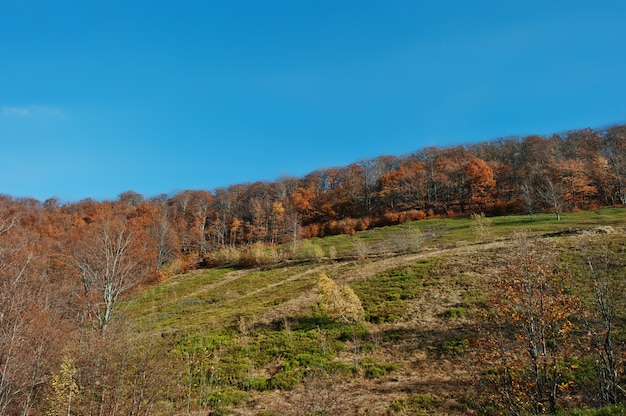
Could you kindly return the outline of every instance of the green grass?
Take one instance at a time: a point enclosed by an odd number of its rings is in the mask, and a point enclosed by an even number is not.
[[[311,314],[302,316],[303,326],[296,319],[292,328],[280,327],[276,325],[253,325],[247,333],[243,334],[233,330],[212,330],[203,334],[191,333],[174,344],[174,353],[193,363],[192,380],[191,384],[195,386],[210,384],[219,389],[234,389],[241,392],[254,390],[259,391],[279,389],[288,390],[298,385],[307,374],[347,374],[352,371],[351,364],[336,359],[337,353],[344,350],[344,342],[354,336],[363,337],[364,328],[359,325],[338,324],[312,310]],[[255,369],[270,367],[274,369],[271,373],[262,375],[253,373]],[[202,366],[200,360],[205,360]]]
[[[430,272],[439,260],[435,258],[425,260],[383,272],[373,277],[355,282],[350,285],[362,302],[366,315],[366,320],[373,323],[392,322],[403,315],[406,300],[415,299],[421,294],[426,286],[434,284],[438,281]]]
[[[377,378],[403,369],[398,365],[374,359],[378,347],[368,343],[368,328],[383,323],[389,325],[403,316],[408,300],[420,298],[431,284],[456,284],[465,287],[462,302],[446,310],[442,315],[454,324],[454,319],[471,317],[471,311],[486,302],[486,295],[459,277],[445,274],[438,265],[445,263],[445,257],[436,257],[392,267],[349,284],[362,301],[368,323],[364,325],[337,324],[316,307],[303,309],[274,322],[259,324],[258,319],[282,304],[314,290],[319,273],[311,271],[312,266],[333,276],[346,276],[377,261],[374,256],[362,262],[349,261],[323,262],[312,261],[246,270],[219,268],[192,271],[174,277],[125,301],[119,309],[121,318],[138,333],[156,334],[171,355],[162,358],[181,368],[181,385],[193,387],[197,406],[210,407],[225,414],[230,406],[245,400],[257,391],[295,388],[310,374],[320,374]],[[311,239],[311,243],[321,248],[326,256],[335,251],[338,258],[352,256],[364,248],[376,256],[384,246],[410,227],[418,227],[423,238],[422,247],[426,250],[476,243],[469,227],[473,221],[469,216],[443,219],[429,219],[345,235]],[[589,212],[565,213],[559,222],[551,214],[536,214],[532,220],[527,216],[492,217],[491,239],[507,238],[522,230],[531,235],[556,235],[564,231],[596,228],[601,226],[626,227],[626,210],[616,208]],[[467,339],[456,338],[438,342],[440,352],[452,356],[462,354],[467,347]],[[401,342],[411,336],[410,329],[387,327],[381,335],[382,344]],[[360,368],[356,370],[354,354],[360,354]],[[428,407],[411,403],[402,404],[409,408]],[[564,256],[564,261],[573,264],[573,258]],[[243,333],[239,323],[245,323]]]
[[[396,363],[380,362],[376,360],[369,358],[365,358],[360,362],[360,366],[362,369],[364,374],[366,378],[374,379],[379,378],[386,375],[398,370],[400,366]]]
[[[179,275],[129,300],[120,308],[129,319],[141,322],[142,328],[158,331],[187,331],[191,328],[222,327],[235,325],[240,316],[251,319],[312,288],[318,275],[314,273],[302,278],[287,281],[291,276],[308,271],[310,264],[297,266],[281,267],[265,270],[236,271],[229,268],[219,268],[194,271]],[[428,219],[405,224],[378,228],[349,235],[342,235],[311,239],[312,243],[321,247],[326,255],[333,249],[339,257],[354,254],[359,245],[371,248],[383,243],[409,227],[419,227],[425,239],[423,247],[444,247],[472,243],[474,239],[470,232],[471,217],[457,217],[441,219]],[[354,283],[353,287],[362,300],[370,321],[378,322],[396,319],[402,311],[404,300],[419,295],[425,282],[423,272],[431,269],[432,263],[415,266],[411,269],[390,270],[373,279]],[[552,214],[535,214],[532,220],[526,215],[514,215],[492,218],[492,238],[506,238],[521,230],[531,234],[547,234],[603,226],[623,227],[626,223],[626,210],[619,208],[610,208],[594,211],[565,213],[558,222]],[[229,273],[243,273],[240,277],[226,283],[222,282]],[[348,273],[355,265],[347,263],[338,269],[338,273]],[[267,285],[277,285],[269,290],[265,290]]]
[[[196,291],[206,286],[220,281],[226,273],[232,271],[232,269],[207,269],[200,272],[190,272],[176,276],[163,283],[151,289],[145,291],[133,299],[129,307],[141,310],[155,306],[169,300],[174,296],[179,296]]]
[[[464,338],[455,338],[446,341],[442,344],[441,349],[443,353],[448,354],[459,354],[462,352],[468,347],[469,343],[468,339]]]
[[[591,211],[582,211],[574,213],[566,213],[562,214],[561,219],[557,221],[553,214],[534,214],[532,221],[528,215],[514,215],[498,217],[493,217],[493,231],[495,236],[500,237],[505,237],[520,231],[527,231],[530,235],[556,233],[571,230],[576,230],[592,228],[600,226],[622,226],[626,225],[626,209],[620,208],[608,208],[606,209]]]
[[[492,221],[491,232],[493,238],[505,238],[522,231],[532,235],[555,233],[571,230],[587,229],[602,226],[626,226],[626,208],[608,208],[594,211],[583,211],[572,213],[563,213],[560,221],[552,214],[542,213],[534,214],[532,219],[527,215],[513,215],[490,217]],[[433,242],[438,242],[441,247],[466,242],[473,242],[474,239],[470,232],[471,217],[465,216],[445,219],[429,219],[416,222],[422,231],[430,229],[438,231],[439,237]]]
[[[443,313],[443,317],[446,318],[459,318],[463,317],[466,313],[466,308],[457,306],[458,307],[453,307],[448,309]]]
[[[316,308],[305,310],[299,315],[285,317],[287,326],[281,321],[270,324],[259,324],[254,320],[277,306],[313,289],[319,273],[305,273],[311,268],[307,264],[266,270],[212,269],[187,273],[176,277],[128,301],[125,306],[125,317],[145,332],[162,332],[162,342],[169,343],[172,356],[167,359],[177,361],[184,376],[183,385],[193,387],[195,397],[201,393],[201,386],[211,386],[212,392],[194,405],[227,411],[226,407],[248,397],[246,392],[279,389],[290,389],[298,385],[311,371],[326,374],[347,374],[353,372],[353,364],[336,359],[337,354],[345,350],[347,343],[367,335],[365,328],[359,325],[337,324]],[[254,369],[273,368],[270,373],[256,374]],[[241,332],[240,322],[244,323],[245,331]]]
[[[309,266],[303,265],[262,271],[254,270],[236,272],[231,269],[210,269],[184,274],[162,284],[156,288],[146,291],[140,296],[128,302],[126,307],[128,316],[138,320],[158,331],[199,329],[217,325],[223,327],[235,325],[241,316],[251,319],[300,294],[314,286],[317,275],[312,273],[293,280],[289,279],[308,270]],[[229,281],[223,281],[229,273],[242,273]],[[269,290],[268,285],[276,285]]]
[[[422,232],[425,240],[423,247],[447,247],[465,243],[475,243],[475,238],[470,231],[472,220],[469,215],[450,218],[444,218],[426,219],[393,226],[380,227],[370,230],[357,232],[353,235],[339,235],[311,239],[312,242],[322,248],[327,257],[332,246],[339,257],[354,255],[358,245],[357,241],[361,241],[366,248],[372,248],[393,237],[402,230],[411,227],[418,227]],[[607,208],[593,211],[582,211],[574,213],[563,213],[560,220],[556,220],[555,214],[543,213],[534,214],[532,219],[527,215],[511,215],[495,217],[489,217],[492,221],[491,233],[493,238],[504,238],[521,231],[534,235],[563,232],[568,230],[590,228],[600,226],[626,226],[626,208]]]
[[[562,412],[559,412],[559,415],[563,416],[567,415],[576,416],[605,416],[622,415],[626,414],[626,405],[616,405],[612,406],[608,406],[597,409],[577,409],[570,411],[566,413]]]

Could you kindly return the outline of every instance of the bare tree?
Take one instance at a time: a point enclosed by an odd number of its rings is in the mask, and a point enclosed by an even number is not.
[[[301,233],[301,228],[302,216],[294,210],[290,214],[287,219],[287,224],[288,230],[291,234],[292,248],[292,255],[295,256],[296,252],[297,243],[299,236]]]
[[[134,328],[114,322],[108,327],[106,339],[94,332],[84,338],[79,350],[75,351],[76,361],[76,380],[80,388],[80,394],[73,399],[73,405],[76,409],[73,414],[145,416],[155,414],[165,414],[160,407],[167,400],[164,396],[175,391],[174,384],[180,382],[170,362],[163,358],[169,353],[167,345],[161,341],[161,334],[151,334],[137,333]]]
[[[609,129],[606,136],[606,147],[605,151],[614,173],[614,185],[615,193],[622,204],[626,204],[626,126],[616,126]]]
[[[616,308],[617,304],[624,296],[624,265],[612,253],[607,244],[600,244],[600,249],[593,253],[586,250],[585,259],[589,272],[587,281],[592,291],[588,308],[588,313],[584,315],[588,333],[590,337],[592,353],[597,375],[599,395],[603,404],[615,404],[619,402],[619,398],[624,392],[618,384],[620,366],[618,362],[613,343],[614,339]],[[589,248],[597,245],[589,244]]]
[[[526,211],[529,215],[531,220],[533,220],[534,209],[535,201],[534,193],[531,185],[527,182],[522,184],[520,188],[523,204]]]
[[[156,244],[156,269],[159,269],[176,258],[176,241],[174,233],[167,216],[167,208],[165,204],[161,204],[158,216],[155,221],[150,230],[151,235]]]
[[[145,249],[139,242],[134,240],[133,235],[127,226],[126,220],[121,217],[107,220],[88,231],[84,239],[74,246],[72,261],[80,276],[86,298],[88,302],[88,313],[95,321],[98,329],[104,332],[107,325],[111,319],[117,303],[121,295],[139,283],[146,270],[145,263]]]
[[[557,220],[561,220],[561,213],[563,212],[564,198],[564,192],[562,186],[559,184],[555,183],[548,177],[541,186],[537,187],[537,192],[542,201],[551,208],[553,212],[556,216]]]

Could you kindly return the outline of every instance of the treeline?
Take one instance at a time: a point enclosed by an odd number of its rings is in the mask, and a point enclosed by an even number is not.
[[[88,199],[73,203],[62,204],[55,198],[44,201],[4,198],[4,204],[24,214],[23,222],[32,222],[33,227],[55,239],[71,230],[115,216],[124,216],[138,229],[153,253],[154,268],[159,269],[176,259],[188,266],[211,261],[212,254],[226,247],[238,247],[259,244],[273,246],[303,238],[347,233],[429,217],[452,216],[481,212],[494,215],[551,211],[558,217],[563,211],[584,210],[605,206],[626,204],[626,126],[616,126],[603,130],[584,129],[546,137],[533,136],[505,138],[477,144],[447,148],[427,148],[406,156],[382,156],[345,166],[318,170],[300,178],[286,178],[273,182],[261,182],[234,185],[212,191],[185,191],[175,195],[147,198],[133,191],[123,192],[116,201],[99,202]]]
[[[561,212],[626,204],[626,126],[617,126],[603,130],[584,129],[546,137],[535,136],[506,138],[472,145],[447,148],[427,148],[406,156],[382,156],[345,166],[318,170],[300,178],[286,178],[276,181],[234,185],[214,190],[185,191],[172,196],[164,195],[148,198],[132,191],[123,192],[117,200],[100,202],[89,199],[63,204],[55,197],[42,202],[35,199],[2,197],[3,217],[19,214],[21,225],[59,244],[89,225],[121,217],[145,245],[153,270],[175,263],[180,267],[192,267],[203,262],[210,263],[221,249],[257,244],[271,246],[310,237],[350,233],[375,227],[432,217],[463,215],[478,212],[496,215],[511,213],[532,213],[549,210],[559,216]]]

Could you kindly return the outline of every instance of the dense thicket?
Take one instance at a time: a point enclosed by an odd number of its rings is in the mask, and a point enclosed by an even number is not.
[[[222,261],[224,250],[293,242],[303,237],[349,233],[374,227],[430,217],[483,213],[491,214],[553,212],[557,217],[565,211],[626,204],[626,125],[600,130],[584,129],[546,137],[514,137],[454,148],[428,148],[406,156],[383,156],[342,167],[320,169],[301,178],[284,178],[277,181],[235,185],[215,190],[185,191],[172,196],[145,197],[130,190],[113,201],[82,200],[65,204],[54,198],[43,202],[26,198],[0,197],[0,414],[28,414],[41,398],[48,374],[59,368],[65,347],[92,345],[85,355],[97,356],[107,336],[107,325],[116,302],[131,288],[157,281],[165,275],[201,264]],[[68,334],[82,334],[74,330],[90,324],[101,341],[73,343]],[[296,254],[294,249],[284,249],[284,256]],[[51,343],[61,348],[43,348]],[[82,388],[89,384],[85,375]]]

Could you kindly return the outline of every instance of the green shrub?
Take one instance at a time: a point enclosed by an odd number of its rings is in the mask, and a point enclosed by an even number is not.
[[[414,414],[413,412],[419,412],[416,414],[421,414],[421,411],[425,411],[432,410],[435,406],[436,397],[430,393],[426,393],[422,394],[417,394],[407,398],[402,398],[395,400],[390,403],[390,410],[394,412],[398,412]]]
[[[243,391],[233,388],[226,388],[222,389],[218,389],[213,391],[207,395],[202,399],[201,404],[208,406],[214,409],[221,408],[237,404],[249,397],[249,394]]]
[[[464,316],[465,314],[465,308],[459,307],[454,307],[447,310],[443,313],[443,317],[446,318],[460,318]]]
[[[337,340],[344,341],[352,341],[356,338],[362,340],[366,338],[369,333],[367,328],[361,324],[354,325],[344,325],[340,327],[338,332],[336,336]]]
[[[299,366],[306,367],[311,367],[316,366],[322,363],[323,359],[322,357],[318,356],[308,353],[303,353],[296,355],[295,359]]]
[[[383,338],[383,342],[396,342],[401,340],[407,337],[408,336],[410,331],[406,329],[398,328],[396,329],[390,329],[384,332]]]
[[[259,376],[252,376],[246,380],[243,384],[243,388],[247,390],[265,391],[270,389],[270,384],[269,380],[265,377]]]
[[[484,294],[478,290],[474,289],[469,289],[464,292],[463,297],[463,301],[461,306],[468,308],[475,307],[482,308],[487,306],[487,302],[486,298]]]
[[[433,408],[435,400],[435,396],[430,393],[426,393],[420,394],[415,395],[410,398],[409,403],[410,407],[415,410],[429,410]]]
[[[394,411],[395,412],[399,412],[404,411],[408,409],[408,403],[406,398],[403,398],[392,401],[390,404],[390,410]]]
[[[584,356],[582,357],[572,357],[565,361],[562,372],[563,373],[562,378],[565,380],[572,380],[576,386],[588,386],[593,389],[597,380],[597,370],[591,356]]]
[[[398,369],[399,365],[395,363],[381,363],[371,359],[367,358],[362,360],[360,365],[364,372],[364,375],[368,378],[379,378],[388,374]]]
[[[353,370],[354,366],[343,361],[334,360],[336,361],[331,361],[326,363],[323,367],[323,371],[327,374],[331,375],[344,374],[350,374]]]
[[[387,271],[369,279],[355,282],[350,286],[361,300],[365,313],[366,320],[373,323],[392,322],[402,316],[405,310],[405,301],[419,297],[423,293],[424,287],[432,283],[428,273],[437,263],[438,259],[431,259]]]
[[[371,352],[374,350],[374,346],[371,344],[369,343],[365,343],[359,347],[359,351],[362,352]]]
[[[387,374],[387,372],[385,368],[373,365],[372,365],[365,367],[365,376],[368,378],[379,378]]]
[[[442,344],[442,349],[444,353],[451,354],[458,354],[462,352],[468,345],[468,339],[453,339],[446,341]]]
[[[270,380],[271,389],[289,390],[299,384],[302,380],[303,375],[301,371],[296,369],[294,370],[282,371],[274,375]]]

